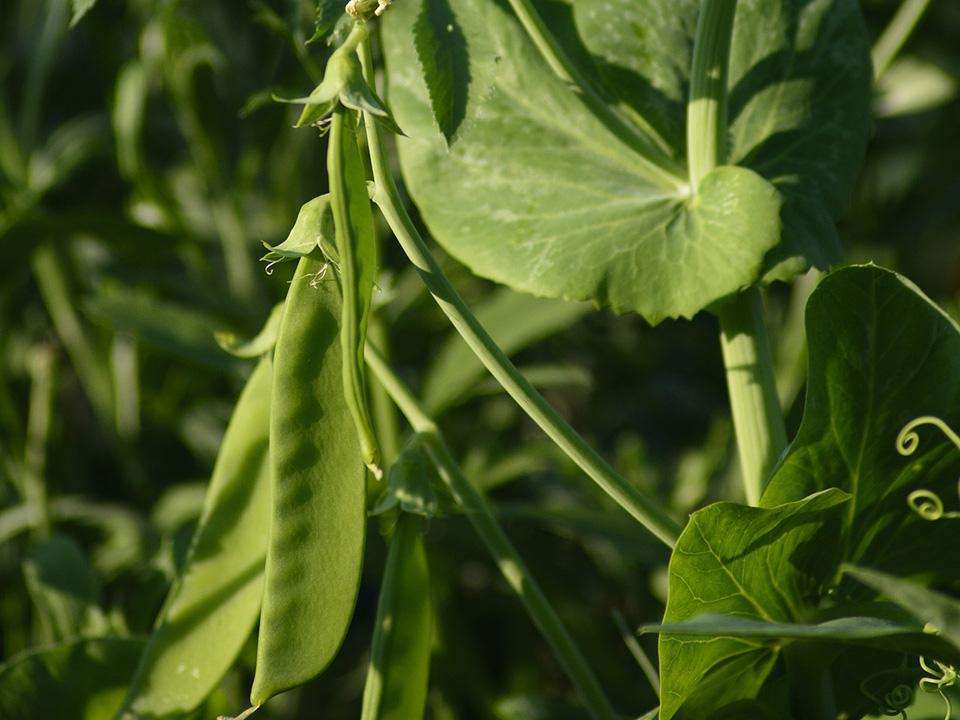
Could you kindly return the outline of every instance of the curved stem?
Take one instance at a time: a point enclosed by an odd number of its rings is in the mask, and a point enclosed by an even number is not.
[[[669,153],[667,145],[651,126],[645,124],[643,128],[639,128],[628,120],[602,97],[601,93],[573,61],[547,27],[530,0],[509,0],[510,5],[530,39],[554,73],[563,81],[570,84],[578,93],[584,103],[595,116],[619,138],[628,144],[637,152],[648,175],[665,187],[674,190],[684,189],[685,185],[677,173],[679,169]]]
[[[871,52],[874,69],[874,80],[879,79],[892,62],[921,18],[929,5],[930,0],[904,0],[891,21],[874,45]]]
[[[591,668],[527,567],[498,522],[485,498],[466,477],[454,459],[434,421],[427,415],[411,392],[393,372],[375,348],[368,342],[365,348],[365,357],[369,367],[423,441],[424,445],[442,480],[464,512],[476,532],[494,559],[502,575],[524,604],[529,615],[545,638],[578,691],[592,716],[599,719],[612,720],[617,716]]]
[[[648,497],[618,474],[557,412],[521,374],[472,313],[442,271],[406,211],[391,173],[379,127],[374,117],[365,112],[364,117],[370,155],[376,187],[374,199],[406,254],[437,303],[471,349],[505,390],[540,428],[590,477],[609,495],[652,533],[670,547],[674,546],[679,533],[678,526],[653,498]],[[372,76],[372,59],[368,42],[361,44],[361,58],[368,81]]]

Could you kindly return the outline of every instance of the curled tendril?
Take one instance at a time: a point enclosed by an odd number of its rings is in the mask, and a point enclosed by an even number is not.
[[[939,429],[960,450],[960,436],[955,432],[942,420],[934,416],[921,416],[909,422],[903,427],[898,435],[896,442],[897,451],[904,456],[912,455],[919,446],[919,435],[916,431],[917,428],[926,425],[933,425]]]
[[[902,720],[907,720],[906,709],[913,704],[915,693],[914,686],[904,683],[900,683],[880,696],[873,692],[869,687],[869,683],[876,678],[893,674],[902,677],[902,671],[892,671],[888,670],[875,673],[863,679],[860,684],[860,691],[864,696],[877,705],[879,713],[884,716],[893,717],[899,716]]]
[[[919,447],[920,440],[917,428],[926,425],[931,425],[938,428],[960,450],[960,436],[954,431],[942,420],[934,416],[921,416],[909,422],[902,428],[897,437],[896,444],[897,451],[904,456],[912,455]],[[936,521],[944,518],[951,519],[960,519],[960,512],[945,512],[944,505],[939,496],[929,489],[918,489],[909,494],[907,500],[909,507],[923,519],[929,521]],[[960,483],[958,483],[958,495],[960,495]]]
[[[932,521],[939,520],[943,518],[952,519],[960,518],[960,512],[945,512],[943,503],[939,496],[927,489],[918,489],[909,494],[907,500],[908,504],[912,510],[925,520]],[[958,494],[960,494],[960,486],[958,486]]]
[[[939,694],[945,703],[946,709],[944,720],[951,720],[952,714],[952,705],[948,696],[944,693],[943,689],[953,686],[958,680],[958,672],[954,667],[934,660],[932,666],[921,656],[919,660],[921,668],[931,677],[924,677],[919,680],[919,687],[926,692],[935,692]]]

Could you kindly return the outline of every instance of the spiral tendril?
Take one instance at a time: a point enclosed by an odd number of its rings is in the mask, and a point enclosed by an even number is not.
[[[942,420],[934,416],[921,416],[909,422],[902,428],[897,437],[896,444],[897,451],[904,456],[912,455],[919,446],[920,440],[917,428],[926,425],[931,425],[938,428],[960,450],[960,436],[954,431]],[[924,520],[933,521],[944,519],[960,519],[960,512],[945,512],[944,504],[940,497],[929,489],[918,489],[913,491],[908,495],[907,502],[909,507]],[[958,483],[958,496],[960,496],[960,483]]]
[[[919,446],[920,439],[916,429],[925,425],[931,425],[936,427],[960,450],[960,436],[954,431],[940,418],[933,416],[921,416],[909,422],[901,429],[896,440],[897,451],[904,456],[912,455]]]
[[[877,672],[863,679],[860,684],[860,691],[864,696],[877,705],[877,712],[883,716],[892,717],[899,717],[903,720],[907,720],[906,709],[910,707],[914,701],[915,691],[914,686],[902,682],[886,692],[881,696],[871,690],[869,686],[870,682],[880,677],[893,675],[902,677],[902,669],[898,671],[890,670]]]

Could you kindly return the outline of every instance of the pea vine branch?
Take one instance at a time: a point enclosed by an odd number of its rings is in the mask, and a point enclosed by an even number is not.
[[[381,354],[368,342],[365,347],[365,358],[369,367],[420,438],[441,479],[458,504],[462,508],[475,531],[490,553],[507,582],[524,604],[530,616],[548,642],[594,718],[601,720],[612,720],[617,717],[590,665],[577,647],[568,631],[498,522],[485,498],[466,477],[454,459],[441,433],[433,419],[427,415],[414,396],[391,369]]]
[[[427,288],[453,326],[495,379],[540,428],[590,477],[611,497],[653,534],[667,545],[673,547],[679,534],[679,526],[658,503],[620,476],[554,409],[517,369],[471,311],[445,275],[405,209],[387,159],[384,140],[374,115],[364,109],[364,122],[376,189],[374,198],[391,230]],[[366,39],[358,46],[366,80],[372,83],[373,73],[372,54],[369,43]]]

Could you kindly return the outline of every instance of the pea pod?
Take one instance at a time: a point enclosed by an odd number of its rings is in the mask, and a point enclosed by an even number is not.
[[[404,720],[423,717],[428,687],[432,628],[432,615],[429,597],[429,573],[423,539],[424,518],[401,511],[390,544],[379,600],[370,663],[364,693],[361,720]]]
[[[212,691],[239,654],[258,617],[263,586],[264,567],[269,519],[268,419],[271,399],[272,365],[268,358],[262,359],[250,377],[236,407],[222,443],[182,578],[172,591],[165,614],[152,633],[129,689],[122,709],[134,718],[178,718],[195,709]]]
[[[347,110],[340,108],[334,112],[331,125],[328,155],[328,173],[330,185],[330,197],[335,229],[335,240],[340,263],[343,302],[341,338],[344,392],[358,433],[363,460],[378,479],[382,476],[379,466],[379,455],[366,400],[363,351],[377,264],[377,248],[364,167],[357,142],[356,134],[350,126],[352,117]]]
[[[342,303],[337,285],[320,261],[305,257],[300,260],[285,303],[274,359],[274,390],[270,413],[270,447],[272,474],[272,514],[255,678],[250,701],[257,706],[273,695],[303,683],[320,673],[336,654],[351,619],[360,579],[365,531],[365,500],[364,471],[342,380],[341,355],[336,349]]]

